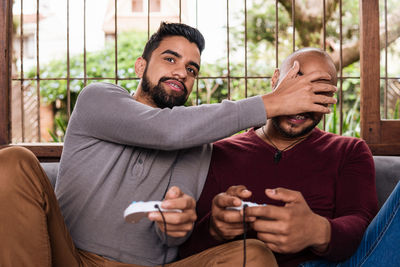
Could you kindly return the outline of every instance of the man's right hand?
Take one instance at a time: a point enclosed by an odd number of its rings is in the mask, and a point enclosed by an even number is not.
[[[300,69],[299,62],[295,61],[292,67],[276,87],[274,91],[268,94],[262,96],[268,118],[284,115],[293,115],[308,112],[330,113],[330,110],[327,105],[336,103],[336,99],[330,95],[337,91],[337,87],[326,83],[316,82],[322,80],[329,80],[332,78],[328,73],[316,71],[305,75],[299,76],[298,73]]]
[[[227,207],[240,206],[243,199],[250,197],[252,193],[248,190],[247,190],[245,186],[240,185],[238,186],[233,186],[229,187],[225,193],[221,193],[215,196],[212,203],[212,212],[210,222],[210,233],[215,239],[220,240],[229,240],[234,238],[239,235],[243,234],[243,217],[239,211],[226,209]],[[246,223],[255,221],[256,217],[246,217]]]

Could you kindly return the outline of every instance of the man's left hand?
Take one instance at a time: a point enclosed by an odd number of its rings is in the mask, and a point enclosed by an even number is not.
[[[270,205],[255,207],[250,207],[246,208],[246,216],[254,216],[258,219],[251,224],[252,228],[258,232],[258,238],[264,242],[272,251],[280,253],[294,253],[300,251],[305,248],[310,246],[315,250],[321,252],[326,250],[330,241],[330,224],[327,219],[314,213],[307,204],[301,193],[296,191],[280,188],[275,189],[267,189],[265,192],[268,197],[272,199],[281,201],[286,204],[282,207]]]
[[[175,212],[163,212],[164,217],[166,222],[167,234],[172,237],[183,237],[189,232],[193,229],[193,225],[197,218],[195,209],[196,205],[194,198],[182,192],[179,187],[173,185],[167,192],[164,200],[161,205],[162,208],[167,209],[181,209],[183,213]],[[151,212],[148,216],[149,219],[156,222],[161,231],[165,232],[163,219],[160,212]]]

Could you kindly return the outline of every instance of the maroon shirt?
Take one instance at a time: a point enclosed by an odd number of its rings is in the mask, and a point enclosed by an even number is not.
[[[331,240],[327,252],[318,255],[310,249],[306,249],[298,253],[292,254],[275,254],[279,266],[297,266],[299,262],[320,258],[336,261],[345,259],[354,253],[362,238],[364,231],[378,210],[375,182],[374,162],[370,150],[364,141],[360,139],[340,136],[322,131],[316,128],[306,139],[291,149],[283,152],[279,163],[274,163],[273,157],[276,149],[259,138],[253,129],[249,131],[215,143],[208,176],[201,196],[197,204],[198,219],[191,237],[181,248],[180,253],[183,258],[213,246],[221,244],[210,236],[208,229],[212,199],[216,194],[226,191],[231,185],[244,185],[253,193],[249,201],[260,203],[279,205],[283,204],[265,197],[264,189],[281,187],[301,192],[311,209],[316,213],[327,218],[331,225]],[[247,238],[256,238],[256,232],[250,231]]]

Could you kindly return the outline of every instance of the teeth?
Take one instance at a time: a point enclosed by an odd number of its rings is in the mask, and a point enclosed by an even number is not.
[[[173,83],[170,83],[170,85],[178,89],[179,89],[181,88],[177,85]]]
[[[300,115],[296,115],[295,117],[295,119],[300,120],[306,119],[305,118],[305,116]]]

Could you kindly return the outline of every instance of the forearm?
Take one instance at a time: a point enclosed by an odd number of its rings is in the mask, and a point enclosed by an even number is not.
[[[345,259],[351,256],[358,247],[368,223],[364,222],[355,216],[346,216],[341,218],[333,219],[328,219],[331,226],[331,239],[327,248],[323,251],[321,251],[314,249],[314,253],[328,260],[335,261],[340,261]]]
[[[319,226],[314,228],[314,236],[313,241],[311,245],[311,249],[317,253],[321,254],[327,251],[329,244],[331,240],[331,225],[329,221],[325,218],[321,216],[315,214],[316,216],[314,220],[316,224]]]

